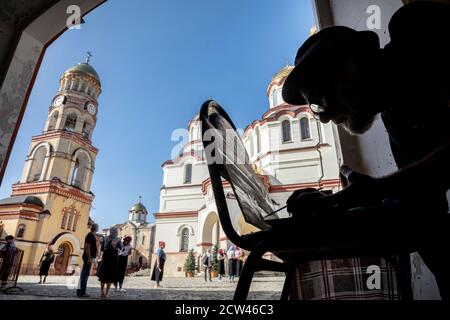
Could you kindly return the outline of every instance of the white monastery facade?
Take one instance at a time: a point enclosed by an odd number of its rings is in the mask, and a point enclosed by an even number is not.
[[[242,138],[255,170],[266,182],[267,187],[273,199],[283,205],[292,192],[300,188],[321,187],[327,190],[335,190],[339,187],[339,160],[335,145],[334,129],[331,123],[322,124],[314,118],[308,106],[295,106],[284,103],[281,93],[283,82],[294,67],[287,66],[275,75],[268,87],[269,108],[260,120],[256,120],[245,129]],[[223,231],[219,222],[201,138],[201,124],[197,115],[188,123],[189,140],[178,157],[163,163],[162,167],[164,172],[163,185],[161,189],[159,213],[155,213],[156,232],[154,242],[165,241],[167,257],[165,271],[168,276],[184,276],[183,266],[189,249],[194,249],[198,259],[202,253],[216,245],[224,249],[231,245]],[[228,202],[232,220],[237,231],[242,235],[256,229],[245,222],[236,200]],[[225,184],[225,194],[231,193],[231,187]]]

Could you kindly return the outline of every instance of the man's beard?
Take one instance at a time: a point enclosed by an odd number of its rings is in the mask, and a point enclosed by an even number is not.
[[[341,123],[345,130],[351,134],[354,135],[359,135],[364,133],[368,131],[371,127],[375,119],[375,116],[369,115],[357,115],[359,116],[351,115],[353,116],[349,116]]]

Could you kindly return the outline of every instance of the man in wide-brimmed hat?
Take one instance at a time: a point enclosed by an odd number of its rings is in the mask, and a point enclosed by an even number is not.
[[[450,77],[450,5],[428,2],[413,2],[401,8],[392,18],[389,25],[391,42],[381,49],[377,35],[371,31],[358,31],[345,27],[334,27],[326,28],[311,36],[299,49],[295,60],[296,66],[284,83],[283,97],[286,102],[295,105],[308,104],[313,114],[323,123],[331,121],[344,127],[353,134],[362,134],[370,128],[375,118],[380,114],[386,128],[394,158],[400,170],[388,176],[375,178],[353,172],[348,178],[350,184],[343,191],[330,195],[301,190],[296,191],[288,200],[288,210],[295,215],[307,214],[309,208],[349,208],[373,206],[389,199],[396,199],[411,209],[411,218],[391,217],[401,222],[413,218],[419,225],[437,216],[445,226],[449,226],[448,204],[445,193],[450,187],[450,110],[449,99]],[[449,256],[448,238],[436,229],[423,227],[417,235],[408,230],[397,230],[405,233],[404,239],[437,237],[433,247],[420,247],[420,254],[436,277],[442,297],[448,299],[450,292],[450,266],[444,262]]]

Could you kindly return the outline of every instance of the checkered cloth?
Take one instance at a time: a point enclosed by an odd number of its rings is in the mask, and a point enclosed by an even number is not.
[[[346,259],[319,261],[315,261],[302,263],[296,268],[292,282],[291,299],[296,300],[399,300],[400,296],[397,289],[397,281],[394,269],[390,263],[383,259],[377,258],[355,258],[353,259]],[[367,285],[367,280],[374,272],[367,273],[367,268],[372,265],[380,266],[381,276],[381,288],[370,290]]]

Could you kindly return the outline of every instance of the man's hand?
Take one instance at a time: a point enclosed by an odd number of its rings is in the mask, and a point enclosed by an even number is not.
[[[383,193],[379,186],[377,179],[353,171],[347,167],[341,167],[341,176],[345,179],[344,184],[348,186],[341,191],[334,194],[328,195],[314,189],[303,189],[295,191],[290,197],[287,202],[287,211],[296,216],[301,216],[324,215],[334,210],[343,210],[357,207],[377,205],[383,200]]]

